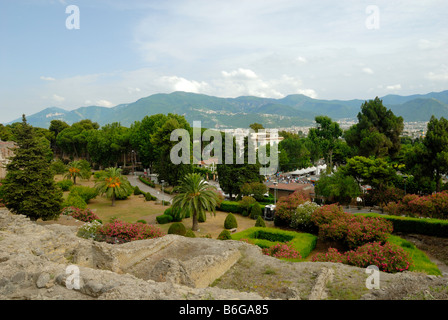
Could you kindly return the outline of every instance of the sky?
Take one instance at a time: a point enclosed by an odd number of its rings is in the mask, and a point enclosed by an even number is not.
[[[292,94],[301,94],[320,99],[371,99],[389,94],[408,95],[448,90],[448,4],[446,0],[405,1],[321,0],[311,1],[289,0],[171,0],[158,1],[146,0],[0,0],[0,124],[20,118],[22,114],[30,115],[52,106],[69,110],[92,105],[111,107],[124,103],[130,103],[153,94],[185,91],[223,97],[253,96],[279,98]]]

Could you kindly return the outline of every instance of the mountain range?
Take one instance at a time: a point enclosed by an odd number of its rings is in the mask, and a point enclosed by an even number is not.
[[[362,104],[367,100],[329,100],[315,99],[299,94],[289,95],[281,99],[265,98],[250,96],[242,96],[235,98],[223,98],[201,94],[182,92],[175,92],[168,94],[155,94],[127,104],[121,104],[111,108],[96,106],[81,107],[71,111],[55,107],[50,107],[31,115],[27,115],[27,122],[36,127],[48,128],[51,121],[56,119],[65,121],[69,124],[85,119],[89,119],[102,125],[119,121],[124,126],[129,126],[136,121],[140,121],[145,115],[176,113],[184,116],[191,125],[193,121],[201,121],[204,128],[246,128],[252,123],[261,123],[267,128],[281,128],[295,126],[307,126],[313,124],[316,115],[326,115],[334,120],[347,119],[355,119]],[[395,115],[403,117],[405,122],[422,121],[429,121],[431,115],[448,118],[448,90],[444,91],[405,96],[389,95],[380,98],[385,106],[393,111]],[[21,121],[17,119],[10,123]]]

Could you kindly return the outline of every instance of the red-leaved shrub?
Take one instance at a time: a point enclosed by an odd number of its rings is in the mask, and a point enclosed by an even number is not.
[[[85,222],[91,222],[94,220],[99,220],[98,216],[92,211],[89,209],[82,209],[74,207],[66,207],[62,209],[61,214],[64,215],[68,215],[73,217],[74,219]]]
[[[324,240],[340,241],[350,248],[355,248],[369,242],[379,241],[380,242],[385,242],[388,235],[393,231],[392,222],[379,218],[373,218],[361,216],[354,216],[343,211],[342,207],[332,204],[333,205],[324,206],[317,209],[314,212],[311,216],[311,220],[319,227],[319,237]]]
[[[112,243],[133,241],[137,240],[150,239],[164,236],[165,234],[162,230],[152,225],[140,223],[129,223],[118,220],[116,220],[111,223],[109,223],[101,227],[97,230],[98,238],[104,238],[106,242]]]
[[[286,197],[282,197],[278,200],[276,204],[275,219],[275,225],[279,226],[284,225],[290,226],[291,218],[298,206],[310,200],[309,196],[299,191],[297,191],[292,194]]]
[[[272,246],[271,247],[262,249],[262,252],[266,255],[267,255],[278,258],[296,259],[297,258],[301,259],[302,258],[299,252],[293,247],[292,243],[288,242],[286,243],[279,243]]]
[[[374,265],[378,267],[380,271],[389,272],[401,272],[409,269],[412,261],[408,253],[398,246],[387,242],[383,245],[377,241],[372,243],[368,243],[352,251],[346,252],[347,263],[358,267],[365,268],[370,265]]]
[[[341,253],[335,248],[329,248],[327,252],[325,253],[319,253],[313,256],[312,259],[313,262],[324,262],[347,263],[347,258],[345,254]]]
[[[337,262],[351,265],[363,268],[373,265],[377,266],[380,271],[393,273],[394,272],[400,272],[408,270],[411,265],[411,258],[401,247],[387,242],[383,245],[379,242],[374,242],[372,243],[368,243],[354,250],[343,253],[338,252],[338,250],[334,248],[330,248],[327,253],[320,253],[315,255],[312,259],[313,262]]]

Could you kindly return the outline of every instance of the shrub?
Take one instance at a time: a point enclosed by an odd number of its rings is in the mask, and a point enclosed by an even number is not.
[[[146,224],[147,222],[146,221],[142,219],[143,220],[138,220],[137,223],[141,223]]]
[[[145,195],[145,200],[148,201],[155,201],[158,199],[154,196],[153,196],[148,192],[143,194]]]
[[[380,271],[389,272],[401,272],[409,269],[412,260],[404,250],[398,246],[388,242],[383,245],[379,242],[375,242],[371,243],[368,243],[356,249],[346,253],[347,259],[347,263],[358,267],[365,268],[371,265],[376,265]]]
[[[89,209],[83,209],[75,208],[77,209],[70,213],[70,217],[71,216],[75,219],[85,222],[91,222],[99,219],[98,216]]]
[[[77,234],[77,236],[81,237],[86,239],[95,238],[96,235],[98,230],[102,225],[100,221],[96,220],[93,221],[88,223],[86,223],[78,229]]]
[[[64,174],[67,170],[67,168],[63,161],[59,159],[58,159],[51,162],[50,167],[54,174]]]
[[[169,215],[160,215],[156,217],[156,219],[157,223],[162,224],[164,224],[169,223],[173,221],[173,217]]]
[[[98,196],[98,192],[95,188],[91,188],[86,186],[74,186],[70,188],[70,193],[74,193],[78,194],[87,204],[91,199],[93,199]]]
[[[266,225],[262,217],[263,216],[258,216],[255,224],[255,227],[266,227]]]
[[[56,183],[62,190],[63,191],[69,191],[72,186],[73,186],[73,181],[70,179],[65,179]]]
[[[232,213],[229,213],[226,218],[224,224],[224,228],[226,229],[230,229],[237,228],[238,226],[237,221],[235,217]]]
[[[189,228],[186,232],[185,236],[187,237],[196,238],[196,236],[194,232],[190,229]]]
[[[250,209],[252,206],[256,201],[253,197],[249,196],[243,196],[243,197],[238,203],[241,209],[240,213],[241,212],[243,216],[248,216],[250,212]]]
[[[262,209],[259,203],[257,201],[252,207],[250,211],[250,218],[255,220],[256,219],[260,216],[262,215]]]
[[[232,239],[231,234],[229,231],[224,229],[219,235],[217,238],[219,240],[230,240]]]
[[[63,207],[63,209],[61,211],[61,215],[71,215],[71,213],[77,211],[75,210],[79,210],[80,209],[72,206],[68,206],[70,207]]]
[[[299,191],[297,191],[292,194],[286,197],[281,197],[277,203],[276,208],[274,220],[274,224],[277,226],[290,226],[291,217],[299,205],[304,203],[310,200],[308,196]]]
[[[374,241],[385,242],[388,236],[392,232],[393,228],[391,223],[383,219],[375,218],[369,218],[362,216],[353,216],[342,211],[342,208],[336,205],[331,205],[318,208],[311,214],[311,221],[317,225],[319,229],[319,237],[326,240],[340,241],[350,248],[355,248]]]
[[[307,201],[306,203],[300,204],[292,215],[291,218],[290,226],[293,228],[309,232],[316,232],[316,228],[315,224],[311,220],[311,216],[316,209],[320,207],[319,205],[313,202]]]
[[[345,254],[341,253],[335,248],[329,248],[327,252],[325,253],[319,253],[313,256],[312,261],[315,262],[319,261],[320,262],[326,262],[343,263],[347,264],[347,258]]]
[[[97,235],[96,239],[100,240],[104,240],[109,243],[117,243],[126,242],[145,239],[150,239],[164,236],[164,233],[158,228],[152,225],[145,224],[139,223],[129,223],[118,220],[114,220],[113,222],[107,224],[100,227],[97,231]]]
[[[86,208],[87,204],[84,200],[79,194],[75,193],[69,193],[69,194],[66,200],[63,202],[62,207],[74,207],[84,209]]]
[[[169,208],[165,210],[164,215],[168,215],[172,216],[173,219],[171,220],[174,222],[181,222],[182,220],[185,216],[185,211],[181,210],[181,208],[176,207],[178,208],[169,207]]]
[[[104,170],[99,170],[101,171],[97,171],[93,173],[93,176],[95,180],[97,180],[106,173],[105,172]]]
[[[328,224],[332,223],[333,220],[340,218],[345,218],[350,216],[350,215],[344,212],[341,206],[340,206],[336,204],[332,204],[330,205],[325,205],[318,208],[311,214],[310,220],[317,226],[323,225],[324,224]]]
[[[155,183],[153,182],[148,178],[141,176],[139,176],[139,180],[145,184],[153,188],[155,188]]]
[[[291,242],[287,242],[289,243],[279,243],[272,246],[271,247],[262,249],[263,254],[278,258],[289,259],[300,259],[302,258],[299,252],[296,250]]]
[[[134,195],[142,195],[143,193],[138,186],[135,186],[134,189]]]
[[[168,231],[168,234],[175,234],[185,236],[186,232],[186,229],[184,225],[180,222],[174,222],[170,227]]]
[[[389,215],[383,215],[375,213],[371,213],[367,214],[355,214],[357,215],[369,217],[374,217],[387,220],[393,224],[393,230],[396,232],[408,233],[413,233],[432,236],[441,237],[448,237],[448,221],[439,219],[422,218],[404,217],[395,216]]]
[[[242,209],[239,204],[239,202],[231,201],[225,201],[227,200],[223,201],[219,207],[220,210],[225,212],[238,213],[242,213]]]

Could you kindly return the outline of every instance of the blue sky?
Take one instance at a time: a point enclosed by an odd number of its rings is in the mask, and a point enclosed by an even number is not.
[[[223,97],[234,97],[245,95],[280,98],[286,95],[299,93],[322,99],[368,99],[389,94],[403,95],[448,90],[448,1],[376,1],[344,0],[336,1],[260,0],[202,0],[130,1],[108,0],[73,1],[65,0],[0,0],[0,124],[20,117],[24,113],[30,115],[52,105],[70,110],[83,106],[96,105],[108,107],[131,102],[155,93],[169,93],[175,91],[187,91]],[[80,29],[66,29],[66,8],[69,4],[79,7]],[[375,11],[366,10],[371,5],[375,5]]]

